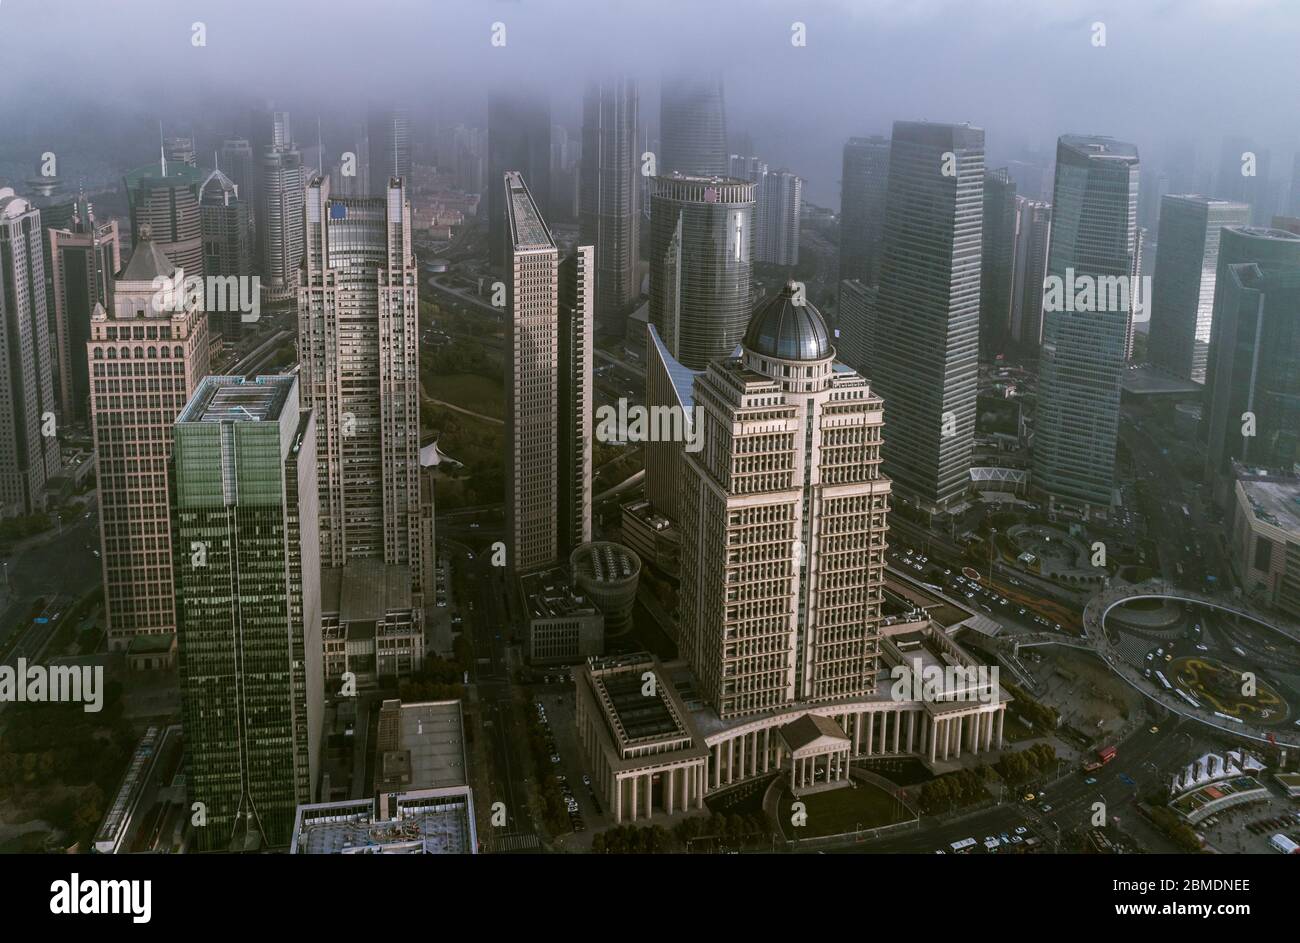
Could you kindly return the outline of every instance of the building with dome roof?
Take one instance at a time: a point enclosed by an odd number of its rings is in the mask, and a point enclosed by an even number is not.
[[[682,532],[681,649],[696,670],[703,693],[724,719],[800,701],[830,700],[871,692],[878,660],[886,523],[891,482],[879,470],[884,407],[864,377],[836,361],[830,332],[819,310],[804,299],[802,285],[792,281],[752,314],[738,357],[715,360],[694,383],[694,401],[702,410],[704,448],[684,455],[679,507]]]

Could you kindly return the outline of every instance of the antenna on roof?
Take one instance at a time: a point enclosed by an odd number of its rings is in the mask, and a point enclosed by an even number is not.
[[[321,133],[321,123],[319,114],[317,119],[318,131],[318,175],[323,176],[323,147]]]
[[[165,139],[164,141],[163,123],[159,119],[160,147],[160,163],[162,176],[165,178],[167,173],[166,166]]]

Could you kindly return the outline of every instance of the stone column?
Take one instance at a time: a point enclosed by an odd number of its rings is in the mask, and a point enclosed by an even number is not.
[[[622,780],[616,776],[614,780],[615,814],[615,820],[617,824],[621,824],[623,820],[622,813]]]
[[[928,719],[929,756],[931,764],[935,763],[937,759],[937,749],[939,740],[936,719],[931,715]]]
[[[676,768],[671,768],[663,775],[667,775],[667,781],[664,792],[665,796],[665,801],[666,813],[671,816],[674,811],[675,788],[676,784],[675,780],[676,772]]]
[[[906,752],[910,754],[913,752],[914,742],[916,714],[914,710],[907,713],[907,723]]]
[[[999,750],[1003,745],[1003,724],[1005,716],[1005,707],[997,711],[997,724],[996,745]]]
[[[637,820],[638,814],[639,791],[638,784],[638,777],[633,776],[627,781],[630,787],[631,813],[631,820],[634,824]]]
[[[872,755],[873,749],[873,732],[874,728],[875,712],[867,712],[863,715],[866,722],[866,732],[867,736],[866,747],[866,755]]]
[[[854,715],[852,735],[852,755],[860,755],[860,731],[863,714],[859,712]]]
[[[895,754],[899,753],[902,715],[901,710],[896,710],[893,712],[894,718],[893,744],[893,751]]]

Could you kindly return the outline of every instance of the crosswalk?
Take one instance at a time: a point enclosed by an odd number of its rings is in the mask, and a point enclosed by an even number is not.
[[[514,834],[498,835],[490,832],[485,842],[485,852],[490,853],[501,853],[531,851],[540,850],[540,842],[536,834]]]

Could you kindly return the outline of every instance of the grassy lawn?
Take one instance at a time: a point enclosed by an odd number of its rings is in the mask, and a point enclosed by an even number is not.
[[[848,833],[909,820],[911,815],[892,795],[873,785],[853,779],[853,785],[802,797],[800,801],[806,806],[807,822],[805,826],[797,828],[791,824],[791,809],[794,798],[787,785],[783,785],[781,797],[778,802],[778,824],[787,838],[801,838],[820,837]]]
[[[504,418],[504,392],[501,383],[476,374],[451,374],[431,377],[427,382],[425,392],[431,397],[478,413],[496,418]]]

